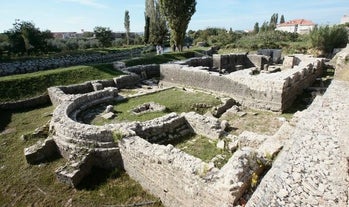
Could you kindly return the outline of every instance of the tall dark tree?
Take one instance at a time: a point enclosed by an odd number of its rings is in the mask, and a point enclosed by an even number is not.
[[[256,34],[259,33],[259,24],[257,21],[254,26],[253,34],[254,33]]]
[[[126,44],[129,45],[130,33],[130,19],[129,12],[127,9],[125,12],[124,22],[124,26],[126,31]]]
[[[285,20],[284,15],[281,15],[280,20],[280,24],[285,23]]]
[[[268,22],[264,22],[260,28],[259,32],[260,31],[261,32],[265,32],[269,30],[269,23]]]
[[[275,13],[271,16],[269,24],[269,30],[271,31],[275,29],[278,22],[278,15],[279,14]]]
[[[150,43],[151,36],[152,25],[151,25],[154,20],[153,20],[155,17],[155,4],[154,0],[146,0],[145,3],[145,32],[144,30],[145,38],[144,37],[145,41],[146,44]]]
[[[146,14],[145,16],[145,20],[144,35],[144,43],[147,44],[149,43],[150,27],[150,16],[149,18]]]
[[[109,28],[105,27],[101,27],[99,26],[94,28],[94,32],[96,39],[100,42],[103,47],[110,47],[114,38],[112,32]]]
[[[149,27],[148,25],[149,33],[147,44],[148,43],[155,45],[158,44],[162,44],[165,38],[167,37],[168,33],[168,29],[166,20],[164,16],[161,12],[160,6],[158,0],[146,0],[146,9],[145,13],[146,17],[146,25],[148,19],[149,23]]]
[[[171,44],[174,51],[176,48],[180,51],[182,51],[184,43],[185,34],[192,16],[196,11],[196,0],[183,0],[179,1],[175,0],[159,0],[161,9],[167,20],[169,24],[171,31]]]
[[[154,16],[151,20],[150,25],[150,37],[149,42],[155,45],[162,45],[164,41],[168,34],[168,29],[166,20],[164,16],[162,15],[159,3],[158,1],[155,1],[155,7]]]

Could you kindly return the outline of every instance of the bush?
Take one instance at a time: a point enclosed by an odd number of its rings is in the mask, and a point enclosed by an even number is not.
[[[310,38],[311,46],[316,49],[322,51],[324,55],[328,55],[328,54],[332,53],[333,49],[336,48],[345,47],[348,42],[348,32],[346,28],[342,25],[338,25],[334,26],[331,27],[327,25],[327,26],[316,27],[312,30],[310,34]]]

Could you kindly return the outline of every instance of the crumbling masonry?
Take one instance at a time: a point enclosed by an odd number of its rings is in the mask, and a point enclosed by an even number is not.
[[[286,122],[274,136],[268,136],[245,132],[238,137],[231,136],[225,131],[225,127],[217,118],[200,115],[193,112],[178,114],[173,113],[150,121],[112,124],[101,126],[88,125],[77,121],[77,116],[81,111],[97,104],[119,99],[118,89],[139,83],[142,79],[161,76],[160,88],[172,84],[206,89],[222,93],[232,97],[244,106],[281,111],[285,110],[302,90],[311,84],[322,71],[322,60],[308,57],[289,57],[287,64],[291,64],[288,69],[282,68],[281,72],[271,73],[277,71],[268,66],[269,60],[264,56],[227,55],[192,59],[183,62],[163,65],[140,66],[131,70],[122,69],[130,74],[110,80],[96,81],[70,86],[53,87],[48,89],[52,103],[56,106],[50,125],[50,136],[43,142],[24,150],[28,163],[38,163],[55,150],[68,160],[67,164],[56,170],[57,179],[73,186],[77,185],[93,166],[105,168],[122,168],[145,188],[161,199],[165,206],[234,206],[250,185],[252,174],[260,173],[261,163],[265,163],[270,155],[276,155],[286,144],[286,150],[283,150],[273,166],[247,205],[254,206],[283,205],[311,205],[319,204],[328,205],[333,203],[340,204],[347,202],[348,186],[347,179],[337,179],[336,175],[347,178],[343,170],[344,160],[337,164],[333,162],[333,169],[330,173],[330,177],[321,189],[325,192],[334,188],[334,184],[340,184],[338,189],[343,193],[327,195],[320,200],[313,196],[313,188],[320,190],[319,180],[312,177],[312,164],[317,158],[304,161],[308,164],[298,172],[303,172],[298,180],[294,177],[289,181],[288,176],[295,176],[291,168],[297,166],[301,169],[302,156],[307,157],[308,147],[317,141],[314,130],[320,133],[321,129],[316,126],[320,123],[309,124],[303,119],[312,116],[323,109],[315,106],[300,115],[290,123]],[[163,144],[190,133],[196,133],[212,139],[225,139],[236,151],[227,163],[219,169],[170,145]],[[314,101],[330,108],[331,100],[325,98]],[[324,134],[323,138],[326,142],[326,149],[333,144],[330,135]],[[349,115],[347,104],[335,105],[336,111],[345,110]],[[221,113],[232,105],[227,101],[217,112]],[[297,155],[297,150],[292,142],[301,148],[302,154]],[[338,85],[336,81],[330,90],[331,95]],[[298,139],[307,128],[311,128],[303,138]],[[347,117],[339,116],[336,120],[348,121]],[[335,143],[332,148],[340,154],[340,150]],[[303,188],[298,181],[310,184]],[[302,194],[310,199],[303,200]],[[224,66],[226,62],[234,65]],[[114,65],[120,66],[120,62]],[[254,71],[261,73],[256,75]],[[253,69],[242,69],[248,67]]]

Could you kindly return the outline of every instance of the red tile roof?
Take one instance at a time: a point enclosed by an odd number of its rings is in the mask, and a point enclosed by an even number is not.
[[[306,25],[310,26],[315,25],[312,21],[303,19],[296,19],[280,24],[276,25],[279,27],[286,26],[303,25],[305,26]]]

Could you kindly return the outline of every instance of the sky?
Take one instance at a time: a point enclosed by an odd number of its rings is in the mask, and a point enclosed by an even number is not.
[[[31,21],[41,30],[49,30],[52,32],[70,32],[93,31],[93,28],[97,26],[107,27],[116,32],[125,31],[124,26],[124,15],[126,10],[129,10],[131,32],[143,32],[145,22],[144,18],[145,4],[145,0],[1,0],[0,15],[0,33],[13,28],[13,24],[17,18],[22,21]],[[196,30],[216,27],[237,30],[252,30],[255,23],[257,22],[261,25],[264,21],[269,21],[273,13],[283,14],[286,21],[301,18],[310,20],[319,25],[330,25],[339,23],[343,15],[349,15],[349,0],[271,0],[267,1],[263,0],[197,0],[196,12],[192,17],[191,21],[188,27],[189,30]]]

